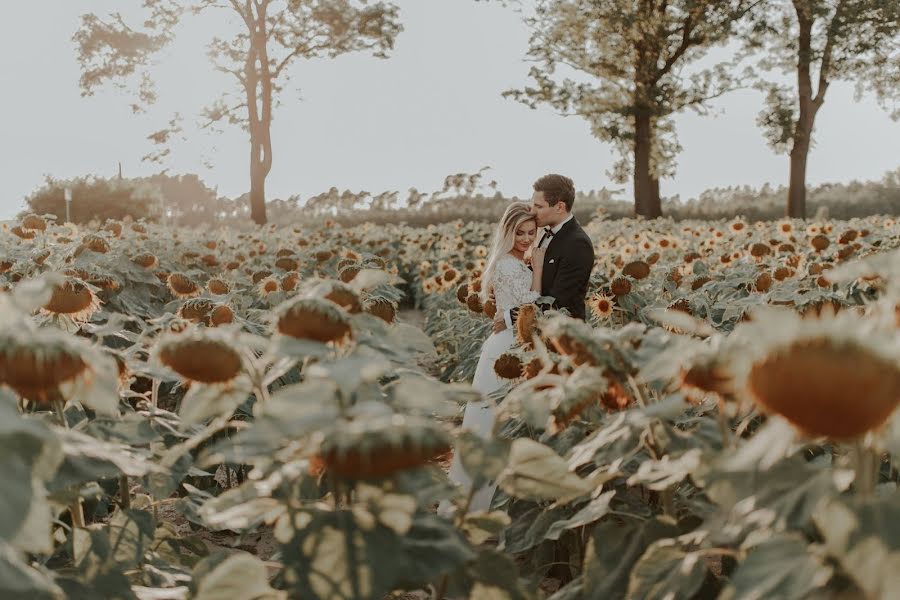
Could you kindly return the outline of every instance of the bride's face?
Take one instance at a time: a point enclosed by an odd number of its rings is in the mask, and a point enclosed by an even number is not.
[[[519,251],[524,252],[533,244],[537,234],[537,225],[534,219],[530,219],[520,224],[515,233],[515,237],[514,248]]]

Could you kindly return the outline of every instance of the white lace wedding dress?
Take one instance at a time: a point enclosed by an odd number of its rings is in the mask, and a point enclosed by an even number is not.
[[[497,261],[492,279],[493,289],[498,313],[537,300],[541,295],[531,290],[532,272],[524,262],[510,255],[505,255]],[[512,348],[515,343],[515,332],[508,328],[499,333],[492,333],[483,344],[473,380],[472,387],[485,396],[503,386],[505,382],[497,376],[494,370],[494,362],[502,354]],[[467,402],[462,427],[482,437],[489,437],[494,423],[494,406],[491,400],[484,399],[476,402]],[[488,510],[497,485],[492,483],[477,489],[470,506],[469,511]],[[464,493],[468,493],[471,488],[471,480],[463,468],[458,456],[454,456],[449,473],[450,480],[462,487]],[[439,513],[447,514],[451,506],[445,500],[439,508]]]

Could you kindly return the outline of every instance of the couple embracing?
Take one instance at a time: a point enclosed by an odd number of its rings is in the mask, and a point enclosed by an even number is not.
[[[574,184],[570,178],[555,173],[540,178],[533,185],[532,202],[514,202],[506,210],[495,232],[491,249],[482,278],[482,302],[494,297],[497,309],[492,333],[483,344],[472,386],[485,396],[505,385],[494,371],[494,361],[516,344],[514,330],[519,306],[534,303],[541,297],[552,297],[552,309],[566,309],[571,316],[583,320],[585,316],[585,297],[594,261],[593,244],[572,214],[575,195]],[[494,422],[494,404],[490,399],[467,403],[462,426],[483,437],[489,436]],[[470,505],[471,511],[489,509],[495,486],[491,484],[476,490]],[[468,493],[471,483],[458,457],[454,457],[449,474],[450,478]],[[441,512],[447,514],[450,505],[443,504]],[[530,266],[527,260],[530,251]]]

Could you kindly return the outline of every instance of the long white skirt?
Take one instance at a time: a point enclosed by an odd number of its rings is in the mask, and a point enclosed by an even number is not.
[[[515,342],[514,333],[507,329],[499,333],[492,333],[483,345],[472,384],[473,389],[485,395],[497,390],[504,385],[504,381],[497,376],[494,370],[494,363],[499,356],[513,347]],[[462,429],[467,429],[484,438],[490,437],[495,418],[493,401],[485,399],[480,401],[471,401],[467,403],[462,424]],[[457,453],[452,460],[449,475],[451,480],[462,488],[463,493],[467,495],[471,489],[472,481],[465,471]],[[479,488],[474,495],[469,511],[488,510],[496,487],[492,482]],[[443,501],[438,509],[439,514],[448,515],[451,508],[450,502]]]

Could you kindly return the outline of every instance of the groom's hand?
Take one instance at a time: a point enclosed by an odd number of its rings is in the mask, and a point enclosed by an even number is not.
[[[493,325],[493,330],[495,333],[499,333],[503,331],[507,328],[502,311],[498,311],[494,318]]]

